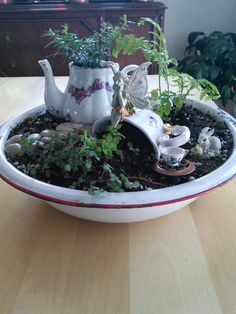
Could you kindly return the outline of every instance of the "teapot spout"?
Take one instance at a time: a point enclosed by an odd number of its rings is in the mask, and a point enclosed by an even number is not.
[[[63,112],[64,94],[57,87],[55,83],[51,66],[47,59],[43,59],[45,60],[39,60],[38,62],[42,69],[44,73],[45,79],[45,87],[44,94],[45,104],[47,109],[50,113],[56,117],[58,117],[62,118],[63,116]]]

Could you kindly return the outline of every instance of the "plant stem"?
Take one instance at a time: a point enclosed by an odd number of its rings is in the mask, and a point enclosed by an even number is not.
[[[159,92],[161,93],[162,92],[161,85],[161,79],[160,70],[159,73],[158,77],[159,87]]]

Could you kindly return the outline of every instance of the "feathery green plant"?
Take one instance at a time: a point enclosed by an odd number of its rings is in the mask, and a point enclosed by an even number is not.
[[[80,37],[79,34],[74,33],[70,32],[68,24],[64,24],[61,29],[55,30],[49,29],[45,35],[49,37],[51,40],[46,47],[50,46],[54,46],[57,50],[55,55],[61,54],[65,56],[69,61],[81,67],[90,68],[102,67],[101,60],[106,60],[110,58],[110,49],[118,37],[122,36],[122,35],[128,27],[129,21],[128,23],[127,18],[124,14],[124,16],[120,18],[120,22],[119,25],[113,25],[109,22],[102,22],[100,25],[100,31],[98,32],[95,31],[91,36],[87,37]]]

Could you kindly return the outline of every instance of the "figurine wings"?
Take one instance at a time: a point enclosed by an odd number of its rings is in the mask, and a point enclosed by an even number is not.
[[[123,120],[126,115],[129,115],[129,113],[126,109],[126,104],[129,103],[134,107],[141,109],[148,107],[149,101],[146,96],[148,91],[147,74],[147,69],[151,62],[147,62],[140,65],[129,65],[124,68],[120,71],[118,64],[108,61],[103,61],[102,64],[104,66],[108,66],[112,69],[114,74],[113,81],[114,81],[113,88],[114,91],[112,103],[111,122],[113,126],[116,126],[119,122]]]
[[[147,63],[144,63],[139,66],[128,66],[126,67],[121,71],[125,78],[124,93],[127,100],[131,102],[133,106],[137,108],[142,109],[148,106],[149,102],[147,98],[146,97],[148,89],[147,76],[148,72],[147,71],[148,68],[151,63],[149,62],[145,62]],[[132,74],[131,75],[127,74],[134,69],[134,67],[136,68]]]

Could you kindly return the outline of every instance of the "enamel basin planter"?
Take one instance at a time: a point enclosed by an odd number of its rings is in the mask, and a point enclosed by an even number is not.
[[[18,170],[11,164],[7,160],[4,151],[5,145],[11,129],[28,117],[43,114],[45,111],[45,106],[41,105],[26,111],[16,116],[5,123],[0,130],[0,174],[2,179],[17,189],[44,200],[57,209],[68,214],[85,219],[96,221],[115,223],[122,222],[130,222],[141,221],[156,218],[173,212],[193,202],[196,198],[221,186],[234,177],[236,173],[236,120],[223,111],[217,108],[209,106],[202,102],[188,100],[188,103],[197,107],[200,111],[204,112],[208,111],[219,119],[225,121],[233,136],[234,140],[234,147],[230,158],[221,166],[207,175],[193,181],[171,187],[146,191],[113,193],[109,192],[98,195],[91,195],[85,191],[76,190],[52,185],[39,181],[28,176]]]

